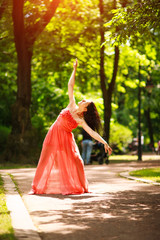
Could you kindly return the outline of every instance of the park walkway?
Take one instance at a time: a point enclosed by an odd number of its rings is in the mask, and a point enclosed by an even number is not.
[[[126,179],[119,176],[120,172],[128,171],[146,167],[160,166],[160,161],[148,161],[140,163],[135,162],[118,164],[100,165],[90,165],[85,167],[85,171],[88,179],[91,193],[80,195],[67,196],[55,195],[27,195],[36,169],[24,169],[4,170],[3,173],[8,172],[12,174],[17,182],[19,188],[22,193],[22,198],[36,228],[40,239],[45,240],[130,240],[156,240],[160,239],[160,186],[155,186],[153,185]]]

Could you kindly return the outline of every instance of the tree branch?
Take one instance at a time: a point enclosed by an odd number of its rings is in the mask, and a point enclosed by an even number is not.
[[[115,54],[114,61],[113,72],[111,82],[109,84],[109,89],[108,87],[109,91],[109,92],[113,92],[115,84],[117,73],[118,69],[119,55],[119,47],[117,46],[115,46]]]
[[[49,6],[47,11],[46,12],[43,16],[38,16],[42,19],[41,20],[31,26],[27,28],[26,29],[26,33],[29,34],[31,43],[33,44],[37,37],[39,36],[46,26],[50,21],[54,14],[61,0],[53,0],[50,4],[50,6]]]

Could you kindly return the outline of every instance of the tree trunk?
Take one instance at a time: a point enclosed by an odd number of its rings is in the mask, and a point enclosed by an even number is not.
[[[100,34],[101,40],[100,45],[101,43],[100,54],[100,80],[102,93],[103,97],[104,107],[104,138],[106,138],[107,142],[109,139],[107,137],[107,132],[108,126],[106,126],[105,116],[107,103],[107,94],[106,83],[106,79],[104,67],[104,55],[105,45],[103,44],[105,40],[104,33],[104,28],[103,24],[104,24],[103,20],[104,8],[103,4],[103,0],[100,0],[99,4],[100,14]]]
[[[33,47],[33,43],[29,45],[29,41],[27,42],[26,34],[25,30],[24,21],[23,9],[24,5],[24,0],[13,0],[13,10],[12,14],[14,26],[14,33],[15,43],[17,54],[18,65],[17,78],[17,95],[16,102],[13,106],[12,123],[12,131],[15,135],[15,133],[19,133],[21,134],[25,132],[25,130],[29,129],[31,124],[29,111],[31,100],[31,63]]]
[[[29,111],[31,102],[31,63],[33,48],[33,42],[28,43],[30,42],[29,41],[26,36],[27,35],[25,30],[24,21],[23,9],[24,5],[24,0],[13,0],[13,10],[12,14],[14,26],[14,33],[15,43],[17,54],[18,65],[17,78],[17,95],[16,102],[13,106],[12,111],[13,111],[12,116],[12,133],[15,134],[20,134],[22,137],[25,132],[25,131],[30,129],[31,127],[30,115]]]
[[[32,53],[27,51],[28,50],[24,47],[21,52],[23,54],[19,54],[18,61],[17,88],[18,86],[17,92],[17,96],[16,101],[12,108],[12,133],[15,134],[21,134],[22,137],[24,133],[24,132],[31,129],[30,111],[31,97],[31,63]]]
[[[34,163],[35,159],[39,156],[39,150],[37,146],[38,141],[36,131],[32,129],[30,114],[31,94],[31,62],[32,54],[31,50],[28,50],[25,46],[21,47],[21,51],[17,51],[18,60],[17,83],[17,97],[15,102],[12,107],[12,131],[8,139],[8,141],[5,159],[9,161],[17,162],[23,162],[23,163],[27,162]],[[17,41],[17,45],[18,43],[20,41]]]
[[[115,53],[114,57],[113,70],[111,82],[109,84],[107,92],[107,99],[105,109],[105,117],[104,119],[106,127],[106,138],[109,142],[110,132],[110,121],[112,113],[112,106],[111,108],[112,101],[112,97],[114,90],[116,79],[117,74],[118,70],[119,54],[119,47],[115,46]]]

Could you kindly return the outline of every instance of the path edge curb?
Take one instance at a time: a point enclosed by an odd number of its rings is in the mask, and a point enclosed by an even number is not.
[[[10,213],[12,224],[12,226],[14,230],[14,234],[17,240],[27,239],[30,240],[41,240],[40,235],[39,237],[38,231],[34,224],[28,211],[19,193],[18,192],[14,183],[8,173],[1,173],[1,177],[2,177],[4,183],[5,195],[6,199],[6,203],[8,210]]]
[[[145,183],[152,184],[158,186],[160,186],[160,183],[159,183],[149,180],[143,178],[139,178],[131,176],[129,174],[130,171],[127,171],[119,173],[120,176],[131,180],[140,181]],[[137,170],[141,170],[143,168],[139,169],[135,169]]]

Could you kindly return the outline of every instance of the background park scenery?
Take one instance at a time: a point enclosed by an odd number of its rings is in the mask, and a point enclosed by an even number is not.
[[[140,146],[145,153],[157,149],[160,138],[160,20],[160,4],[158,0],[72,0],[0,0],[0,7],[0,127],[0,155],[1,163],[9,162],[37,164],[43,140],[49,127],[56,119],[61,110],[67,106],[68,102],[67,83],[72,71],[73,61],[77,58],[79,63],[76,75],[75,97],[77,102],[85,98],[93,100],[98,108],[102,121],[103,129],[101,133],[110,144],[113,149],[113,154],[125,154],[137,151],[133,139],[143,138],[144,145]],[[77,128],[74,132],[77,143],[81,146],[81,129]]]

